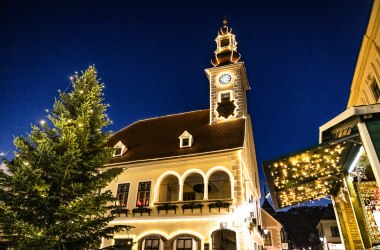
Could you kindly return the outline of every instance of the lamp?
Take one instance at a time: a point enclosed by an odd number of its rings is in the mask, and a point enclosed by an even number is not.
[[[254,211],[254,204],[250,202],[249,202],[247,206],[248,212],[253,213]]]
[[[268,234],[269,230],[269,228],[268,230],[265,226],[263,230],[264,234]]]

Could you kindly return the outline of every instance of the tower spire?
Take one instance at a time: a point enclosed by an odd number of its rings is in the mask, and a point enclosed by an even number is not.
[[[218,31],[218,35],[215,40],[217,47],[214,52],[214,56],[211,60],[212,65],[216,67],[216,66],[220,66],[235,63],[241,61],[241,55],[237,51],[237,44],[235,36],[232,32],[231,28],[227,26],[228,21],[226,17],[224,17],[223,22],[223,27]]]
[[[246,92],[249,88],[249,85],[244,64],[241,59],[240,55],[237,51],[236,40],[231,28],[227,26],[228,21],[226,17],[223,18],[223,26],[219,29],[218,34],[215,40],[217,45],[213,58],[211,60],[213,67],[205,70],[210,83],[210,124],[232,121],[241,118],[246,118],[248,114]]]

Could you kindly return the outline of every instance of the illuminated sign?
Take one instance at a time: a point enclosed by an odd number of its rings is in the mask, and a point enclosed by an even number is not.
[[[367,229],[371,238],[372,244],[380,244],[380,192],[377,186],[375,181],[367,181],[363,182],[356,183],[356,185],[359,195],[360,202],[362,207]]]
[[[282,249],[286,250],[289,249],[288,243],[283,243],[281,244],[282,248]]]
[[[344,248],[343,244],[328,243],[328,249],[331,250],[343,250]]]

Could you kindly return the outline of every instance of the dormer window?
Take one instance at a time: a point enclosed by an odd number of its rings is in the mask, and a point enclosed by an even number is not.
[[[122,154],[122,148],[118,147],[116,147],[114,153],[115,156],[121,156]]]
[[[182,135],[179,137],[180,141],[180,148],[182,148],[191,147],[193,142],[193,136],[186,131],[184,131]]]
[[[127,153],[128,148],[120,141],[114,146],[114,150],[113,157],[116,157],[123,156],[126,151]]]

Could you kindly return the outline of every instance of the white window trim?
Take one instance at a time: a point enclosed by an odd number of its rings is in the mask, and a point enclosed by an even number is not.
[[[174,249],[172,250],[177,250],[177,240],[180,239],[191,239],[192,241],[192,248],[193,250],[197,249],[197,241],[192,237],[177,237],[174,242]]]
[[[154,238],[159,240],[159,250],[163,249],[164,245],[163,241],[159,238]],[[145,248],[146,241],[148,239],[145,239],[144,239],[142,243],[142,249],[144,250]],[[150,239],[152,238],[147,238]]]
[[[114,148],[113,157],[119,157],[124,155],[128,150],[128,148],[120,141],[116,144],[115,144]],[[116,154],[116,152],[115,152],[117,148],[121,148],[121,152],[120,154]]]
[[[128,193],[127,204],[128,205],[124,207],[128,207],[129,203],[130,195],[131,186],[131,182],[130,181],[128,182],[123,182],[117,183],[116,188],[115,196],[117,199],[118,189],[119,185],[128,184],[129,184]],[[125,206],[118,206],[122,208],[123,207]]]
[[[186,131],[184,131],[180,137],[179,135],[180,143],[180,148],[183,148],[192,147],[192,145],[194,140],[192,135]],[[184,139],[188,139],[189,143],[190,144],[184,145],[183,143]]]
[[[134,238],[123,236],[119,236],[115,235],[112,240],[112,246],[115,246],[116,240],[121,240],[125,239],[128,240],[132,240],[132,250],[133,248],[133,242],[135,241]]]

